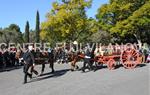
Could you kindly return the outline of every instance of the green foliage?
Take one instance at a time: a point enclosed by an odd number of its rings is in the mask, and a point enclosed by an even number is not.
[[[1,36],[0,42],[2,43],[6,43],[7,44],[11,42],[14,43],[22,43],[23,41],[22,32],[21,34],[20,27],[19,26],[15,24],[10,24],[12,25],[8,25],[10,26],[3,29],[1,27],[0,32],[0,38]]]
[[[105,31],[99,31],[97,32],[92,34],[90,38],[89,38],[91,41],[92,42],[100,43],[105,44],[109,44],[111,41],[111,37],[110,33],[109,33]]]
[[[28,20],[26,23],[25,30],[24,38],[25,42],[29,43],[29,30],[30,28]]]
[[[29,34],[30,32],[29,38],[29,42],[35,43],[36,41],[35,37],[36,39],[36,34],[35,30],[30,30]]]
[[[36,42],[40,42],[40,19],[39,12],[37,10],[36,19],[36,26],[35,30],[36,32],[36,36],[35,39],[36,37]]]
[[[99,22],[99,25],[103,30],[108,31],[112,34],[115,35],[122,37],[120,38],[125,38],[127,36],[134,35],[134,38],[138,40],[142,40],[144,38],[148,36],[145,34],[148,34],[150,22],[150,0],[110,0],[110,2],[109,4],[105,4],[101,7],[98,10],[98,14],[96,16]],[[148,38],[146,38],[143,42],[147,41],[148,43]]]
[[[29,31],[29,22],[27,21],[26,23],[24,37],[24,41],[27,42],[32,42],[49,41],[53,44],[57,42],[71,42],[75,41],[80,42],[98,42],[106,44],[110,42],[116,43],[137,42],[146,42],[150,44],[150,0],[112,0],[107,4],[102,5],[98,10],[98,12],[96,15],[96,19],[90,18],[87,17],[86,12],[91,6],[92,2],[92,0],[55,0],[57,1],[52,3],[52,9],[47,13],[46,17],[46,21],[44,21],[41,25],[41,30],[40,27],[40,20],[39,13],[37,10],[36,19],[36,25],[35,30],[33,30]],[[14,24],[12,24],[8,27],[4,29],[0,28],[0,38],[1,36],[0,42],[18,42],[18,41],[22,42],[23,40],[22,34],[20,31],[20,27]]]
[[[86,15],[86,10],[91,7],[92,0],[62,0],[62,3],[61,1],[57,2],[54,2],[52,6],[53,6],[52,10],[47,14],[47,19],[46,21],[42,23],[42,31],[40,35],[43,40],[48,40],[52,42],[65,41],[73,41],[78,40],[80,41],[84,39],[87,35],[93,33],[91,32],[95,32],[98,30],[96,26],[95,20],[93,19],[88,19]],[[84,35],[85,37],[81,38],[83,37],[80,35]]]

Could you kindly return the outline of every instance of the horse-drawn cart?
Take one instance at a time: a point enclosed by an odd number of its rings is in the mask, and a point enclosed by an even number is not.
[[[100,54],[94,58],[94,61],[98,63],[99,64],[106,64],[109,69],[112,70],[116,68],[114,67],[118,64],[116,64],[117,62],[123,65],[124,68],[131,69],[135,68],[137,65],[143,63],[145,57],[144,56],[135,45],[131,44],[125,44],[127,45],[123,45],[118,48],[115,47],[117,46],[112,46],[111,48],[109,47],[110,48],[103,47],[99,48],[102,50],[100,50],[101,54]]]

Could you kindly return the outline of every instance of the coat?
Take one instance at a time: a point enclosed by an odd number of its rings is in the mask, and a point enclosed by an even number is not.
[[[28,50],[28,51],[23,54],[23,59],[25,62],[25,63],[29,64],[33,64],[35,61],[33,54]]]

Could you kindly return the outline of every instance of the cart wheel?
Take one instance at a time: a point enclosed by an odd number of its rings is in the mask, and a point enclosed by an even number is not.
[[[115,69],[115,63],[116,63],[114,59],[109,59],[107,63],[107,68],[108,66],[109,70],[111,70]]]
[[[123,66],[128,69],[132,69],[136,67],[136,65],[140,63],[139,61],[140,59],[139,54],[136,50],[131,48],[128,48],[124,51],[123,52],[121,55],[121,61]]]

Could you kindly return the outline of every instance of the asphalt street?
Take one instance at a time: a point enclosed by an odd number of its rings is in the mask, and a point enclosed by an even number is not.
[[[22,68],[15,69],[10,71],[0,72],[0,95],[150,95],[150,64],[139,66],[134,69],[126,69],[122,67],[120,67],[114,70],[110,70],[106,68],[101,68],[94,72],[93,71],[82,73],[82,71],[76,71],[72,72],[69,70],[70,66],[69,64],[55,64],[55,68],[56,72],[52,74],[50,69],[48,65],[46,65],[45,71],[43,75],[42,76],[38,76],[34,75],[33,79],[28,79],[28,83],[27,84],[23,84],[23,76],[24,76]],[[41,66],[42,65],[39,65],[34,68],[40,72]],[[82,64],[83,63],[79,63],[78,64],[81,68]]]

